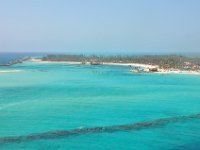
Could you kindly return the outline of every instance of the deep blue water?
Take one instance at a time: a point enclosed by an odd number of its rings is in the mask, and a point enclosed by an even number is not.
[[[34,57],[38,56],[42,56],[46,54],[40,53],[12,53],[0,52],[0,64],[5,64],[11,61],[21,58],[29,56],[36,56]]]

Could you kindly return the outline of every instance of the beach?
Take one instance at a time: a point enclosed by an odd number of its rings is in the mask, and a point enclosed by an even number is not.
[[[23,70],[0,70],[0,73],[10,73],[23,72]]]
[[[196,71],[191,71],[176,69],[160,69],[158,65],[141,64],[137,63],[116,63],[108,62],[104,62],[100,65],[106,65],[121,66],[138,67],[144,68],[145,69],[158,68],[158,71],[157,72],[153,72],[151,73],[164,74],[181,74],[196,75],[200,75],[200,70]],[[33,62],[46,63],[58,63],[75,64],[80,64],[81,66],[82,62],[74,61],[42,61],[42,59],[34,58],[30,59],[29,61]],[[86,65],[88,65],[91,63],[89,62],[85,62]]]

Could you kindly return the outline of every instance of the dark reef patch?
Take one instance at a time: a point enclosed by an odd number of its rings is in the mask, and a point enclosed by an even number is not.
[[[185,116],[180,116],[168,118],[165,118],[154,120],[142,122],[137,123],[120,125],[106,126],[99,127],[85,128],[80,129],[64,130],[52,131],[41,133],[34,134],[22,136],[16,136],[4,137],[0,137],[0,144],[13,143],[19,142],[23,142],[35,140],[45,139],[62,138],[72,136],[77,136],[86,134],[105,133],[120,132],[118,131],[140,130],[149,128],[153,128],[166,125],[172,123],[188,121],[196,119],[200,119],[200,113],[197,114]]]

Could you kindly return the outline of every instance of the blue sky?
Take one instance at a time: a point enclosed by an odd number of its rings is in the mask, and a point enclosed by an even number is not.
[[[119,52],[189,52],[200,52],[200,0],[0,0],[0,52],[7,51],[37,52],[52,51],[63,52],[70,51],[74,52],[78,51]]]

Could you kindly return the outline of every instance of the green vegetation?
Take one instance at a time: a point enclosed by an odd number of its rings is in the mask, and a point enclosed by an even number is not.
[[[96,62],[100,63],[104,62],[121,63],[137,63],[146,64],[157,65],[161,67],[159,68],[169,69],[167,68],[182,69],[187,69],[194,70],[199,69],[200,63],[200,57],[190,57],[175,55],[158,55],[134,56],[118,56],[120,55],[114,56],[104,56],[92,55],[88,56],[84,55],[48,55],[42,58],[43,61],[66,61],[85,62]]]

